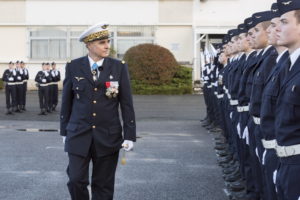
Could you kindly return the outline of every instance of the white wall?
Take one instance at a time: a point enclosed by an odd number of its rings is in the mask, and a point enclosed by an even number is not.
[[[81,1],[53,1],[43,0],[45,1],[28,0],[26,3],[26,22],[30,24],[41,24],[45,25],[49,24],[62,25],[89,25],[104,21],[105,21],[111,24],[122,25],[132,25],[136,24],[138,25],[157,24],[158,20],[158,0],[142,0],[138,1],[134,0],[128,1],[117,0],[113,1],[105,0],[107,1],[91,1],[87,0]]]
[[[272,4],[276,0],[208,0],[204,2],[200,2],[200,0],[194,0],[194,25],[197,26],[235,26],[243,22],[245,18],[250,17],[253,13],[268,10],[270,10]]]

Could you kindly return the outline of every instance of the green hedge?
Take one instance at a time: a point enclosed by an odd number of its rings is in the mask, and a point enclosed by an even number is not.
[[[157,85],[152,85],[144,83],[140,81],[135,80],[131,80],[131,85],[133,94],[146,95],[160,94],[169,95],[174,95],[191,94],[192,92],[192,70],[193,69],[182,66],[178,66],[177,72],[175,74],[171,82],[172,83]]]
[[[0,89],[3,89],[4,88],[4,84],[1,78],[0,81]]]

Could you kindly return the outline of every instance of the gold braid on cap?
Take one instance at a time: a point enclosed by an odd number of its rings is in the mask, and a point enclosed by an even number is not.
[[[100,39],[104,38],[109,37],[109,32],[108,30],[104,30],[104,31],[97,32],[89,35],[83,39],[84,43],[90,42],[96,40],[96,39]]]

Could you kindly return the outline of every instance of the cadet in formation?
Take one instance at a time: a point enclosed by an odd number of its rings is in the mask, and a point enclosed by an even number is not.
[[[202,75],[204,96],[207,107],[207,117],[202,120],[202,125],[211,132],[216,133],[215,146],[219,164],[223,167],[223,176],[229,191],[231,199],[268,200],[300,200],[300,192],[298,184],[300,171],[300,59],[300,0],[277,0],[277,2],[271,5],[269,10],[255,13],[246,19],[234,29],[228,31],[220,47],[220,52],[214,61],[206,64]]]

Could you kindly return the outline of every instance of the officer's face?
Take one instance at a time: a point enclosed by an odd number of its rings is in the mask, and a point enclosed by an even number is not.
[[[9,69],[13,69],[14,68],[14,64],[9,64]]]
[[[87,49],[88,47],[89,53],[90,53],[98,57],[103,58],[108,57],[109,55],[110,44],[110,40],[108,39],[104,39],[102,40],[98,40],[91,42],[90,41],[87,45]]]
[[[52,69],[55,70],[56,69],[56,65],[52,65]]]
[[[277,42],[278,38],[277,39],[277,34],[276,30],[280,23],[280,18],[273,18],[270,25],[267,29],[268,38],[268,42],[270,45],[277,46]]]
[[[42,68],[45,72],[47,69],[47,65],[42,65]]]
[[[257,24],[254,28],[254,33],[252,37],[254,41],[254,45],[256,49],[261,49],[265,47],[267,45],[268,37],[266,30],[264,29],[262,23]]]
[[[278,40],[278,45],[284,46],[290,49],[290,50],[294,50],[300,47],[300,22],[299,24],[295,16],[295,11],[291,11],[282,15],[280,19],[280,24],[277,30]]]

